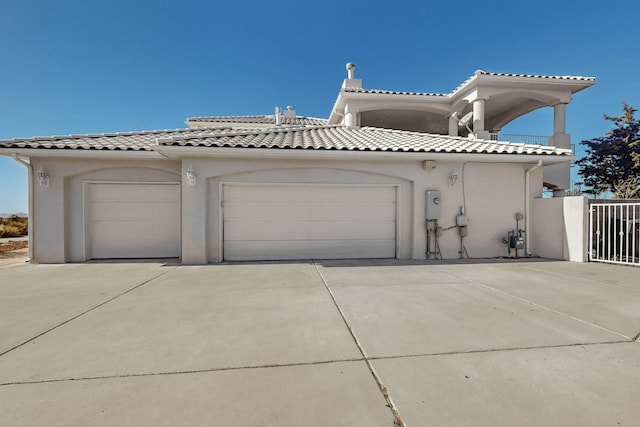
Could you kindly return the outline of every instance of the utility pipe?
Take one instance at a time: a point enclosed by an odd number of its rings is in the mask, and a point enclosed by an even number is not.
[[[33,196],[33,167],[30,163],[25,161],[19,157],[18,153],[13,153],[12,158],[19,163],[20,163],[27,167],[28,171],[28,239],[28,253],[29,257],[28,261],[31,261],[33,258],[33,253],[34,243],[33,234],[34,212],[33,205],[34,207]]]
[[[536,164],[532,167],[526,170],[525,177],[525,235],[526,239],[525,250],[525,256],[531,256],[530,247],[530,233],[529,235],[530,224],[530,174],[535,170],[543,166],[542,160],[538,160]]]

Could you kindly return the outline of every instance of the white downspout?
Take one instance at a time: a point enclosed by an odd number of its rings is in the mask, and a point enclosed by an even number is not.
[[[33,167],[30,163],[25,161],[19,157],[17,153],[13,153],[12,158],[19,163],[20,163],[27,167],[28,171],[28,239],[28,245],[29,263],[33,258],[33,253],[34,243],[33,234],[34,212],[33,205],[34,207],[33,196]]]
[[[538,160],[536,164],[532,167],[526,170],[525,177],[525,235],[526,239],[525,254],[527,256],[531,256],[530,245],[530,241],[531,239],[529,234],[530,226],[530,176],[531,172],[543,166],[542,160]]]

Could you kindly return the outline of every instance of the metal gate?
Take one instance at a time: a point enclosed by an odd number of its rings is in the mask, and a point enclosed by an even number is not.
[[[616,201],[601,202],[597,201],[590,201],[589,213],[590,213],[589,261],[602,262],[640,266],[639,250],[640,244],[640,202]]]

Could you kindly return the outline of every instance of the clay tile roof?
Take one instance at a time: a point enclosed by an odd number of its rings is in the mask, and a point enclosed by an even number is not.
[[[220,124],[229,123],[263,124],[276,125],[275,116],[271,115],[251,115],[247,116],[220,116],[192,117],[185,120],[189,122],[220,123]],[[314,118],[299,116],[292,118],[285,118],[283,114],[281,118],[281,124],[286,125],[309,125],[313,126],[324,125],[327,123],[327,119]]]
[[[373,128],[349,129],[340,125],[303,127],[280,129],[233,131],[222,134],[183,136],[177,136],[160,143],[166,146],[221,147],[234,148],[299,149],[357,151],[406,152],[440,153],[510,154],[570,156],[571,150],[531,144],[512,143],[499,141],[479,140],[441,135]]]
[[[344,92],[357,93],[385,94],[400,95],[405,95],[428,96],[440,96],[444,97],[448,95],[445,94],[435,93],[413,92],[399,91],[384,90],[374,89],[367,89],[350,87],[343,88]]]
[[[107,150],[116,151],[153,151],[159,146],[179,147],[184,146],[197,147],[256,148],[289,150],[293,149],[314,150],[443,153],[505,154],[571,156],[571,150],[539,145],[472,139],[460,137],[374,128],[349,129],[341,125],[331,125],[313,126],[304,125],[262,129],[235,129],[224,128],[167,130],[85,135],[76,135],[0,140],[0,148],[17,149]]]
[[[491,76],[507,77],[540,79],[541,80],[559,80],[583,82],[590,82],[589,85],[596,81],[595,77],[575,76],[570,75],[560,76],[537,75],[529,74],[507,73],[487,72],[479,69],[474,75],[468,78],[454,89],[449,95],[452,95],[465,86],[478,75]]]
[[[595,77],[575,76],[570,75],[560,76],[538,75],[528,74],[506,73],[487,72],[480,70],[481,75],[499,76],[514,77],[523,77],[544,79],[563,80],[593,81],[596,81]]]
[[[179,135],[192,136],[207,133],[230,131],[230,129],[218,128],[214,129],[185,129],[145,131],[76,135],[42,137],[18,138],[7,140],[0,140],[0,148],[64,149],[81,150],[105,150],[144,151],[151,151],[157,140],[165,139]]]
[[[502,73],[490,72],[478,70],[475,74],[464,81],[448,94],[437,93],[411,92],[386,90],[372,89],[365,89],[357,87],[347,87],[342,89],[343,92],[352,93],[380,94],[397,95],[431,96],[444,97],[451,96],[456,92],[466,85],[477,75],[508,77],[521,77],[538,79],[553,80],[579,81],[582,82],[595,82],[595,77],[575,76],[570,75],[560,76],[535,75],[531,74]]]

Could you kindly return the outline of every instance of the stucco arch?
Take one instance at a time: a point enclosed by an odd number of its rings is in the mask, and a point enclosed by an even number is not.
[[[205,250],[207,262],[219,262],[221,258],[223,201],[223,189],[224,185],[243,184],[250,184],[339,185],[369,186],[384,185],[398,186],[399,195],[399,223],[402,227],[399,232],[403,243],[400,252],[403,257],[410,257],[413,243],[413,226],[412,217],[414,210],[415,177],[408,171],[406,175],[402,174],[403,170],[396,167],[388,168],[378,162],[347,162],[341,164],[334,162],[293,160],[289,161],[273,160],[253,164],[239,159],[225,163],[225,170],[220,170],[207,176],[206,195],[206,214],[194,222],[202,220],[206,230],[205,243],[199,251]]]
[[[173,180],[180,177],[180,172],[166,165],[147,165],[143,164],[129,165],[98,165],[90,164],[84,164],[85,168],[74,172],[66,176],[67,179],[97,179],[97,176],[103,176],[105,173],[109,175],[109,180],[116,181],[128,181],[132,179],[132,175],[139,177],[142,175],[149,175],[166,174],[170,175]]]
[[[299,172],[313,172],[313,175],[304,175],[308,178],[316,178],[318,181],[308,181],[326,183],[337,179],[342,180],[341,175],[353,175],[355,179],[354,182],[361,182],[362,178],[366,176],[378,176],[378,177],[409,182],[410,178],[398,175],[382,173],[371,169],[371,167],[360,166],[342,167],[331,167],[310,165],[308,166],[302,166],[258,168],[250,169],[217,175],[207,176],[206,180],[214,180],[223,181],[227,180],[248,179],[254,181],[258,175],[264,177],[271,174],[281,177],[285,175],[299,176]],[[276,182],[289,182],[300,181],[298,180],[273,181]]]

